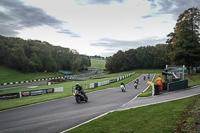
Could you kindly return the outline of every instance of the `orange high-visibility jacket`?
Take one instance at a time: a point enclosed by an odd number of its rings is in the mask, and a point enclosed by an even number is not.
[[[158,77],[154,82],[157,82],[158,85],[162,85],[162,78]]]

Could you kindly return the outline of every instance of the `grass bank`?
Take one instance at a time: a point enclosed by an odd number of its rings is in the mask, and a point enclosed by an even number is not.
[[[173,132],[177,125],[177,121],[181,119],[188,106],[192,104],[194,100],[198,98],[198,96],[194,96],[194,97],[187,98],[179,100],[164,103],[160,104],[152,105],[124,111],[114,112],[100,118],[92,121],[68,132],[71,133],[78,133],[76,132],[87,133],[91,132],[94,133],[169,133]]]
[[[101,69],[105,69],[106,60],[100,59],[91,59],[91,66],[92,68]]]
[[[5,83],[14,82],[23,81],[37,79],[52,77],[63,76],[63,74],[56,72],[49,72],[43,73],[45,72],[29,73],[22,73],[12,69],[7,68],[3,66],[0,66],[0,83]]]

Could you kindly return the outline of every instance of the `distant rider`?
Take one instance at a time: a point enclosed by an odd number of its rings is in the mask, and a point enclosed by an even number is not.
[[[144,76],[144,81],[146,78],[146,76]]]
[[[122,81],[121,84],[122,85],[125,87],[125,85]]]
[[[137,78],[134,83],[135,83],[139,84],[139,80]]]
[[[76,83],[76,91],[77,89],[80,93],[81,91],[81,94],[85,95],[85,93],[83,89],[79,84],[80,83]]]
[[[135,90],[137,88],[139,81],[137,78],[134,82],[134,84]]]

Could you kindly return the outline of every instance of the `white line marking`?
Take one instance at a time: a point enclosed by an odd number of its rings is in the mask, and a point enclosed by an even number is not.
[[[100,115],[89,120],[80,124],[66,130],[59,133],[64,133],[71,130],[76,128],[80,126],[90,122],[94,120],[104,116],[115,111],[116,110],[113,110],[109,111]]]

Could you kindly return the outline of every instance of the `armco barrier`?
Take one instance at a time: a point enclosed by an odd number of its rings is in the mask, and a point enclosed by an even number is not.
[[[186,80],[183,80],[172,82],[168,84],[168,91],[175,91],[176,90],[188,88],[188,79],[184,79]]]

